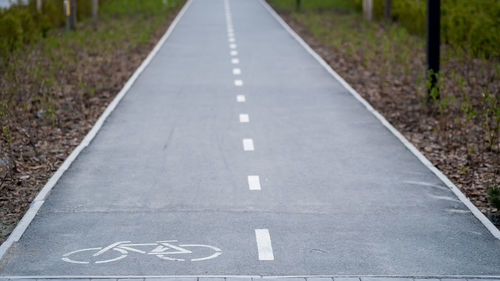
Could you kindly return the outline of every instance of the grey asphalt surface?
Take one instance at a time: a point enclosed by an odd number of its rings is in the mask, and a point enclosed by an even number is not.
[[[20,241],[14,244],[0,263],[0,276],[37,276],[224,275],[433,275],[500,275],[500,244],[437,177],[430,171],[314,59],[294,39],[256,0],[229,0],[240,64],[232,64],[227,34],[223,0],[195,0],[162,48],[109,118],[90,146],[85,149],[61,179]],[[104,247],[119,241],[146,243],[176,239],[181,244],[204,244],[220,248],[222,255],[203,261],[168,261],[156,256],[129,251],[127,257],[113,262],[81,264],[69,263],[62,260],[64,254],[80,249]],[[275,260],[263,261],[258,259],[255,229],[269,229]],[[260,175],[262,191],[249,191],[247,175]],[[243,138],[253,138],[256,151],[243,151]],[[251,123],[239,123],[239,113],[249,113]],[[246,95],[246,102],[237,104],[235,95]],[[199,257],[211,254],[206,248],[198,250]],[[243,79],[243,87],[235,87],[234,79]],[[241,68],[241,75],[232,75],[233,67]],[[71,256],[84,261],[85,252]]]

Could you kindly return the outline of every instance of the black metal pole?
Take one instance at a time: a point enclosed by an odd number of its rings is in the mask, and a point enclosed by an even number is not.
[[[437,88],[439,71],[440,71],[440,4],[441,0],[427,0],[427,23],[426,27],[427,35],[427,75],[430,80],[430,87],[428,90],[428,99],[431,99],[433,97],[439,99],[439,89]]]

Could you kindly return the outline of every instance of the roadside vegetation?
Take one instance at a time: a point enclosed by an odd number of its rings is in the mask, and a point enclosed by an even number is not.
[[[0,12],[0,219],[0,243],[6,238],[28,207],[30,203],[48,179],[85,135],[98,117],[163,34],[184,0],[100,0],[99,19],[97,23],[89,18],[91,1],[78,0],[78,22],[76,31],[66,33],[63,28],[64,21],[62,7],[56,6],[63,1],[45,0],[41,14],[37,12],[32,0],[28,6],[16,6]]]
[[[361,0],[324,0],[302,1],[301,9],[297,12],[294,0],[268,0],[287,21],[329,64],[394,125],[466,194],[477,207],[499,226],[500,154],[499,140],[500,130],[500,16],[500,2],[492,0],[474,1],[442,0],[442,23],[441,72],[439,76],[440,100],[435,96],[427,100],[427,90],[430,84],[425,73],[425,0],[405,0],[393,1],[392,18],[389,22],[382,17],[384,0],[374,0],[374,21],[365,20],[361,14]]]

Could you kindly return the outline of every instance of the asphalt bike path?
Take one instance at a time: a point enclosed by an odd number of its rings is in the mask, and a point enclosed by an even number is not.
[[[412,153],[295,39],[258,0],[193,0],[163,45],[104,124],[89,146],[85,148],[57,183],[20,240],[13,244],[0,262],[0,276],[55,277],[164,276],[234,276],[239,275],[306,276],[328,275],[437,276],[500,276],[500,243],[443,182]]]

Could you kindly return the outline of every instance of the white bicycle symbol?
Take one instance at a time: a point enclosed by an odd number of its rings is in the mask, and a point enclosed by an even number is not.
[[[218,248],[210,245],[194,244],[179,244],[177,245],[171,244],[179,242],[176,240],[169,240],[167,241],[158,241],[154,243],[150,243],[132,244],[131,241],[122,241],[110,244],[109,246],[103,247],[90,248],[82,249],[70,252],[63,255],[62,260],[66,262],[78,264],[88,264],[92,263],[99,264],[113,262],[126,258],[130,252],[135,252],[140,254],[153,255],[165,260],[174,261],[184,261],[188,260],[193,261],[202,261],[215,258],[222,254],[222,251]],[[199,253],[195,254],[190,250],[185,248],[197,248]],[[136,248],[149,248],[154,247],[150,252]],[[186,258],[179,258],[178,255],[185,255]]]

